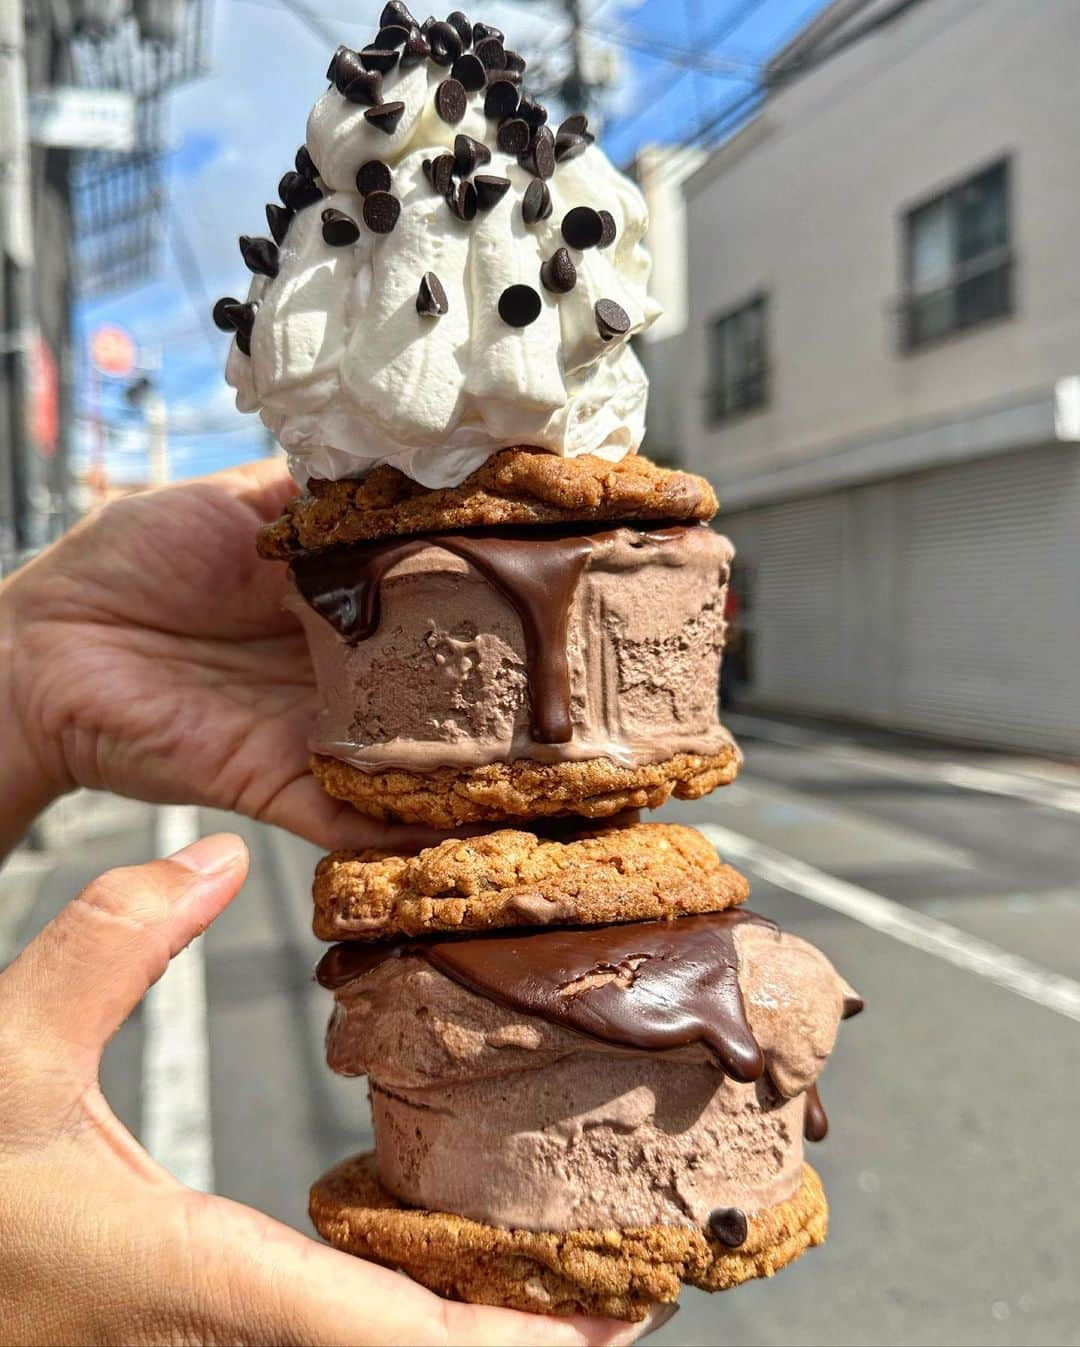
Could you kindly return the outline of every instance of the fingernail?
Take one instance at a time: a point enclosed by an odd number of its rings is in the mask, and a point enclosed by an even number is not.
[[[241,838],[231,834],[218,834],[200,839],[173,854],[169,859],[191,871],[206,876],[217,874],[241,864],[246,857],[246,847]]]

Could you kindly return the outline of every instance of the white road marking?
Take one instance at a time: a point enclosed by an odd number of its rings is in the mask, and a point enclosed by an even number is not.
[[[744,864],[762,878],[780,888],[842,914],[900,942],[984,978],[1020,996],[1080,1023],[1080,982],[1052,972],[940,920],[834,876],[732,830],[715,824],[700,827],[726,861]]]
[[[212,1146],[205,968],[201,938],[173,960],[165,974],[148,993],[143,1003],[144,1039],[142,1069],[142,1142],[151,1155],[179,1180],[200,1191],[212,1191],[214,1183]],[[157,811],[155,823],[155,850],[159,856],[169,855],[196,840],[199,835],[198,812],[194,807],[166,806]]]
[[[932,756],[879,750],[755,716],[732,714],[725,718],[731,729],[766,741],[813,752],[898,777],[938,782],[974,792],[1004,796],[1064,812],[1080,814],[1080,788],[1059,784],[1046,777],[972,764],[953,763]]]

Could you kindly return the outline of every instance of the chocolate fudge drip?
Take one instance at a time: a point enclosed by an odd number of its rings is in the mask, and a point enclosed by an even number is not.
[[[818,1087],[815,1083],[807,1089],[805,1093],[804,1136],[807,1140],[815,1143],[824,1140],[828,1132],[828,1119],[818,1091]]]
[[[734,928],[745,922],[773,925],[752,912],[737,910],[680,918],[672,922],[648,922],[595,928],[554,929],[433,941],[420,941],[378,949],[337,946],[319,964],[318,977],[324,986],[337,988],[400,952],[421,957],[445,975],[492,1001],[614,1045],[654,1053],[702,1042],[729,1076],[743,1084],[759,1080],[765,1071],[765,1057],[748,1024],[739,983]]]
[[[541,744],[567,744],[573,737],[568,641],[570,615],[579,580],[596,544],[614,535],[611,531],[596,533],[520,529],[385,540],[294,561],[293,575],[303,598],[347,640],[355,643],[372,635],[379,626],[381,581],[396,564],[432,545],[467,560],[511,605],[522,623],[530,693],[532,735]],[[659,546],[681,539],[692,525],[656,528],[641,534],[642,544]]]

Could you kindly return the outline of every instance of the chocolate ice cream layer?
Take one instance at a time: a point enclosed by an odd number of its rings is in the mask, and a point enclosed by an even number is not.
[[[668,760],[678,753],[715,754],[731,742],[718,721],[717,686],[724,631],[723,610],[732,547],[704,524],[646,529],[619,527],[599,532],[526,530],[385,540],[295,562],[291,603],[307,630],[322,702],[311,748],[364,770],[460,768],[524,759],[551,762],[605,758],[630,767]]]
[[[414,1206],[457,1213],[499,1227],[555,1231],[664,1224],[706,1226],[712,1214],[734,1208],[746,1215],[789,1199],[799,1186],[804,1134],[822,1135],[814,1083],[832,1048],[839,1020],[862,1005],[822,954],[743,910],[661,923],[423,943],[380,950],[336,947],[320,965],[320,979],[335,990],[336,1005],[327,1034],[328,1062],[336,1072],[370,1077],[380,1182],[400,1200]]]

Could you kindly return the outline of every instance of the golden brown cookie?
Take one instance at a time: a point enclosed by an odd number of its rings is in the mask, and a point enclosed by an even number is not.
[[[309,1211],[316,1230],[336,1248],[403,1270],[428,1288],[451,1298],[545,1314],[581,1313],[641,1321],[653,1304],[675,1302],[684,1283],[710,1291],[726,1290],[752,1278],[771,1276],[827,1236],[828,1209],[819,1177],[809,1165],[804,1165],[802,1187],[790,1200],[749,1217],[746,1242],[732,1250],[701,1229],[663,1226],[618,1230],[551,1233],[499,1229],[450,1214],[404,1208],[381,1187],[376,1176],[374,1156],[370,1153],[348,1159],[321,1177],[311,1189]]]
[[[309,481],[309,494],[289,502],[280,518],[260,530],[257,549],[265,559],[287,559],[333,547],[388,537],[480,527],[637,520],[708,521],[718,509],[715,494],[705,479],[685,472],[661,469],[640,455],[630,455],[615,463],[593,456],[565,458],[538,450],[508,449],[494,455],[457,487],[428,490],[390,466],[378,467],[363,480]]]
[[[553,924],[594,925],[662,919],[724,910],[746,901],[750,884],[736,871],[722,862],[709,842],[695,829],[676,824],[640,823],[629,827],[587,831],[568,841],[543,840],[532,833],[507,829],[464,840],[449,840],[408,857],[372,852],[334,852],[319,863],[314,880],[315,934],[326,941],[386,939],[391,936]]]
[[[658,808],[671,796],[696,800],[735,779],[743,758],[733,741],[717,755],[679,754],[663,762],[627,768],[607,758],[547,764],[525,759],[460,770],[446,766],[422,773],[399,769],[368,773],[332,757],[316,755],[312,758],[312,770],[328,794],[353,804],[360,812],[382,821],[423,824],[443,831],[475,823],[500,823],[572,814],[603,819],[630,809]]]

